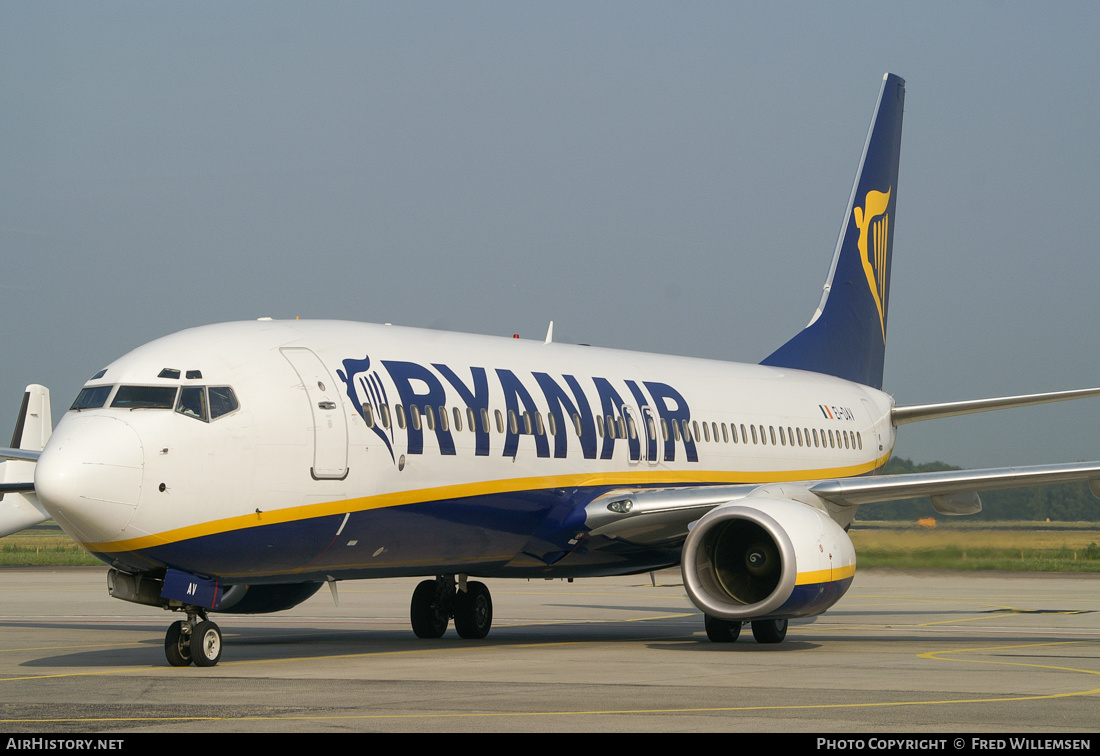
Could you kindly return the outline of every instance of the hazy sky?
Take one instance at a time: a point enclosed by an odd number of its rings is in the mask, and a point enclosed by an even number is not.
[[[0,432],[10,433],[25,384],[49,385],[55,421],[94,371],[147,340],[193,325],[263,316],[364,320],[541,339],[552,318],[556,340],[756,362],[806,324],[818,301],[882,76],[889,69],[907,80],[885,383],[900,405],[1100,385],[1100,264],[1098,36],[1100,3],[965,2],[655,3],[637,2],[62,3],[0,1]],[[1100,399],[905,426],[895,453],[917,459],[987,466],[1100,458]]]

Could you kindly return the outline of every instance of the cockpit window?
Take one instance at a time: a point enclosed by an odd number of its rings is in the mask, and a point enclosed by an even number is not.
[[[175,400],[178,389],[174,387],[164,386],[120,386],[112,403],[111,407],[134,409],[142,408],[163,409],[172,409],[175,405]]]
[[[232,388],[227,386],[211,386],[209,389],[209,396],[210,416],[212,420],[235,411],[239,408],[239,405]]]
[[[75,410],[80,410],[92,408],[99,408],[104,406],[112,388],[111,384],[102,386],[86,387],[81,390],[70,409]]]
[[[195,418],[203,421],[207,421],[205,392],[204,387],[185,387],[181,389],[179,399],[176,407],[176,411],[187,416]]]

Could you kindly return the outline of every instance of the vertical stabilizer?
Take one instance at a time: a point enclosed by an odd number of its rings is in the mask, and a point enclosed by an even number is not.
[[[20,458],[9,458],[0,463],[0,484],[15,484],[21,491],[0,492],[0,538],[48,519],[48,515],[39,503],[33,491],[34,461]],[[46,387],[32,383],[26,389],[11,442],[11,450],[39,452],[43,449],[52,431],[52,422],[49,393]]]
[[[881,389],[883,375],[893,237],[904,98],[904,80],[889,72],[884,77],[820,305],[809,324],[794,337],[765,359],[761,364],[824,373]]]

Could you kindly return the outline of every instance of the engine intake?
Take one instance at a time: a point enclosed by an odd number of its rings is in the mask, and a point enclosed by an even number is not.
[[[686,590],[694,603],[707,615],[729,620],[800,617],[818,615],[836,602],[849,587],[855,568],[855,551],[846,533],[825,513],[800,502],[753,496],[715,509],[695,523],[683,545],[682,572]]]

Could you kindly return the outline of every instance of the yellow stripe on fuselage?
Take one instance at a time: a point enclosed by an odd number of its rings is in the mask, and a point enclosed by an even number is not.
[[[698,485],[721,484],[760,484],[784,481],[856,476],[873,470],[885,462],[888,455],[879,460],[856,466],[824,469],[751,472],[639,470],[495,480],[386,493],[363,497],[264,511],[200,523],[141,537],[105,542],[82,542],[82,546],[91,552],[108,553],[134,551],[247,528],[291,522],[313,518],[445,500],[546,489],[616,486]]]

